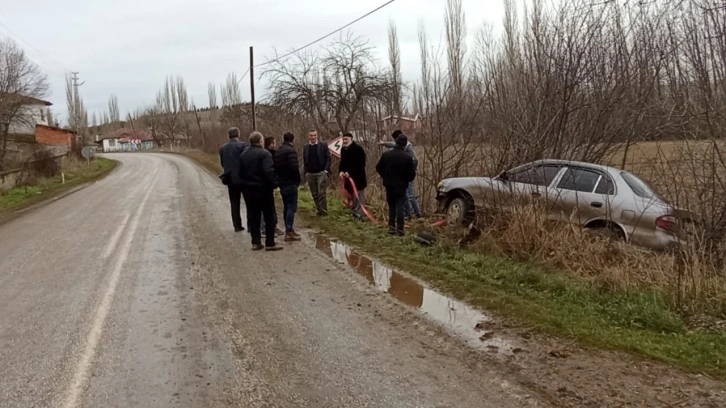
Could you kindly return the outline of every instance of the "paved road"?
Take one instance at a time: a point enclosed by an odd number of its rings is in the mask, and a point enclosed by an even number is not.
[[[153,154],[112,156],[123,163],[111,176],[61,200],[32,211],[0,227],[0,407],[18,407],[497,407],[546,406],[496,367],[407,308],[367,287],[364,279],[346,271],[306,242],[295,243],[278,253],[252,253],[248,235],[231,232],[225,193],[216,179],[181,156]]]

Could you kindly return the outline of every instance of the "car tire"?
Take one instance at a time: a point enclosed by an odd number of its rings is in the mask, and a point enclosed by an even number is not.
[[[592,234],[603,239],[614,242],[626,242],[626,238],[625,234],[619,227],[611,226],[606,226],[604,227],[591,228],[590,231]]]
[[[447,224],[451,226],[468,226],[474,219],[474,206],[471,200],[461,197],[457,197],[452,200],[447,207],[446,216]]]

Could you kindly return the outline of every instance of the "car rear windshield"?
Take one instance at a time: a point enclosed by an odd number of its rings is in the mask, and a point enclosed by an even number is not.
[[[646,183],[633,174],[626,172],[622,172],[621,175],[625,181],[637,196],[648,199],[655,198],[660,199],[660,196]]]

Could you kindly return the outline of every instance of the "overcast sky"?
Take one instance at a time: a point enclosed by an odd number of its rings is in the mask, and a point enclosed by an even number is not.
[[[198,106],[208,106],[207,82],[222,83],[229,72],[244,73],[249,63],[248,48],[254,45],[256,62],[263,62],[274,55],[275,48],[282,53],[301,46],[343,25],[382,4],[384,0],[343,1],[339,0],[90,0],[1,0],[0,35],[14,39],[47,75],[52,88],[48,100],[53,101],[55,114],[65,118],[64,74],[72,70],[80,72],[80,79],[87,82],[80,89],[89,112],[104,112],[109,94],[117,94],[122,114],[152,102],[166,75],[180,75],[185,79],[190,95]],[[398,0],[390,5],[352,26],[353,32],[366,38],[376,47],[381,66],[386,63],[388,22],[392,20],[397,24],[402,56],[404,80],[411,81],[418,79],[419,65],[417,35],[418,21],[424,21],[432,43],[437,44],[443,39],[443,25],[446,0]],[[462,0],[466,13],[468,32],[472,35],[485,21],[498,26],[502,15],[502,0]],[[244,99],[249,100],[249,80],[245,79],[242,90]],[[264,83],[259,83],[260,93],[264,94]]]

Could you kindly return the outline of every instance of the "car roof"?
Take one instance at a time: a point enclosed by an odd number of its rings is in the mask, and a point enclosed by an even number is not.
[[[598,170],[605,171],[613,175],[616,175],[622,172],[623,170],[608,166],[603,165],[584,162],[569,160],[547,159],[540,159],[523,165],[518,167],[537,165],[542,164],[570,166],[574,166],[593,169]]]

